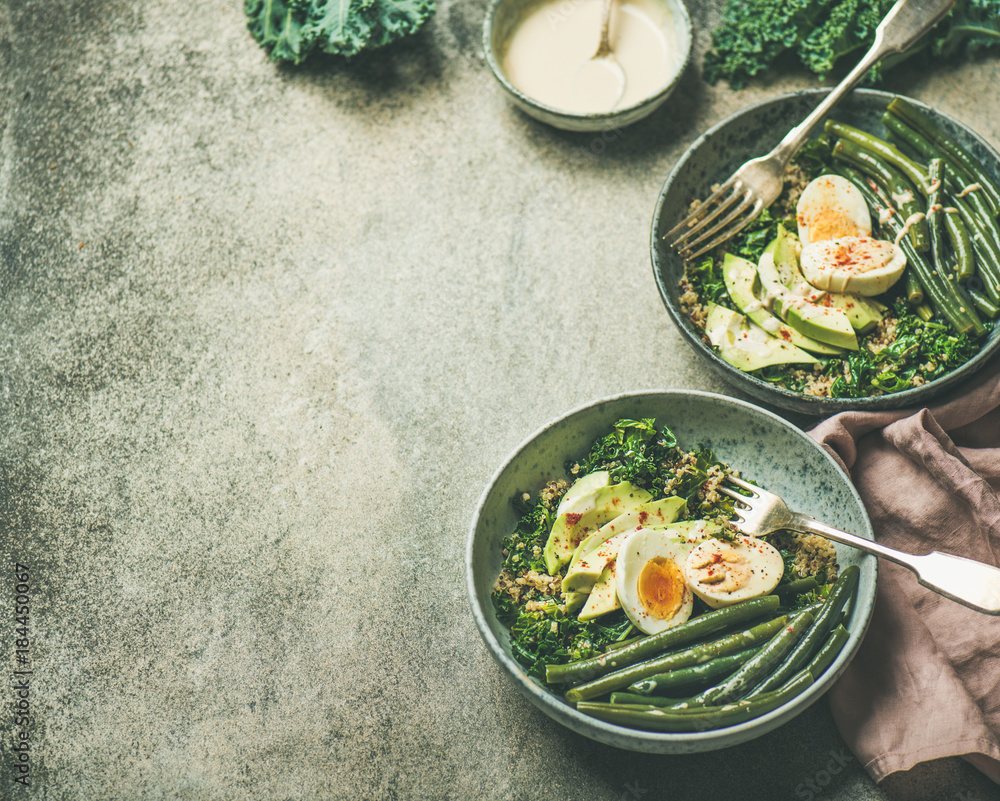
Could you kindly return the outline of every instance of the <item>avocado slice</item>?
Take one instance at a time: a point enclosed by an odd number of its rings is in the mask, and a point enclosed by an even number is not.
[[[717,348],[722,359],[742,371],[749,372],[771,365],[794,363],[814,363],[818,361],[814,356],[784,340],[771,335],[739,313],[710,302],[707,306],[706,333],[713,346]]]
[[[557,517],[544,548],[544,556],[548,573],[553,576],[565,564],[570,561],[577,546],[585,537],[613,518],[652,499],[652,494],[628,482],[599,488],[582,496],[571,504]]]
[[[563,610],[565,614],[570,614],[576,611],[585,605],[589,597],[589,592],[575,591],[564,593],[565,602]]]
[[[671,497],[641,504],[635,508],[611,520],[596,531],[585,537],[575,549],[569,572],[573,571],[573,565],[584,555],[597,549],[600,545],[620,532],[641,526],[656,528],[676,520],[686,506],[684,499]]]
[[[621,528],[618,533],[573,561],[562,583],[563,592],[577,591],[591,592],[610,562],[612,565],[617,557],[620,546],[626,536],[636,530],[638,526]]]
[[[675,531],[678,539],[682,539],[692,547],[703,540],[715,537],[723,530],[723,526],[716,522],[702,519],[696,519],[671,523],[663,527]]]
[[[776,269],[784,285],[810,302],[825,308],[834,309],[844,314],[856,332],[863,334],[873,329],[882,318],[881,312],[877,305],[866,298],[852,294],[828,292],[812,287],[802,274],[800,266],[801,243],[797,236],[779,225],[776,238],[765,251],[772,250]]]
[[[764,294],[757,270],[757,266],[747,260],[726,252],[723,262],[723,277],[731,299],[743,314],[766,331],[805,350],[823,355],[835,355],[843,353],[843,349],[805,336],[770,313],[759,299]],[[774,242],[768,246],[773,248]]]
[[[557,508],[557,516],[565,511],[575,501],[599,488],[608,486],[610,482],[610,473],[606,471],[596,471],[587,474],[576,480],[569,488],[561,500]]]
[[[686,506],[686,501],[677,497],[670,497],[644,504],[615,518],[587,537],[579,546],[562,583],[562,591],[589,591],[599,579],[601,573],[606,565],[617,557],[618,549],[625,536],[639,528],[664,528],[674,521]]]
[[[758,271],[765,294],[764,301],[778,317],[804,335],[835,346],[851,350],[859,350],[854,329],[846,315],[835,309],[829,309],[810,302],[803,296],[795,293],[785,285],[777,268],[774,253],[765,251],[758,262]]]
[[[590,620],[620,608],[617,593],[617,588],[615,578],[615,563],[613,560],[603,571],[591,591],[586,603],[578,616],[578,620],[585,621]]]

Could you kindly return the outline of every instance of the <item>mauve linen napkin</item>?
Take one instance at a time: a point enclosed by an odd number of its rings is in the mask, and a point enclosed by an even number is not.
[[[960,755],[1000,784],[1000,618],[976,612],[921,587],[909,570],[881,559],[876,602],[870,628],[857,655],[829,695],[834,718],[847,744],[876,781],[922,762]],[[842,460],[867,507],[877,541],[916,554],[938,549],[1000,566],[1000,362],[995,358],[975,378],[927,409],[887,412],[843,412],[820,423],[808,433]]]

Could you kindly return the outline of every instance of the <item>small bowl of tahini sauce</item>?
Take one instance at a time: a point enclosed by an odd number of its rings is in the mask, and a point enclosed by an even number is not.
[[[601,24],[602,0],[493,0],[484,23],[484,52],[492,72],[517,106],[533,117],[558,128],[575,131],[598,131],[630,124],[650,114],[667,100],[688,64],[692,40],[690,19],[682,0],[614,0],[609,27],[612,52],[625,77],[624,89],[597,69],[585,69],[598,47]]]

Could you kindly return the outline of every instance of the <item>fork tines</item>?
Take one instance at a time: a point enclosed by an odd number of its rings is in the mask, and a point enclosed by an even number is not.
[[[750,497],[724,486],[720,485],[716,487],[717,491],[737,501],[740,501],[748,505],[753,498],[760,497],[759,488],[730,474],[727,474],[724,480],[731,483],[744,490],[750,493]]]
[[[685,232],[669,243],[687,261],[697,257],[728,240],[758,216],[764,205],[753,189],[742,180],[735,177],[725,183],[683,220],[664,235],[667,240],[684,230]]]

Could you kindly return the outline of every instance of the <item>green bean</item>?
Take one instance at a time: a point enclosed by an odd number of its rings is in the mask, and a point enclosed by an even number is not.
[[[961,145],[949,136],[926,114],[904,98],[896,97],[889,104],[888,111],[903,120],[936,145],[969,173],[980,186],[980,190],[995,214],[1000,213],[1000,189],[983,169],[979,162]]]
[[[605,648],[605,653],[621,649],[634,644],[642,640],[646,639],[648,635],[641,634],[623,640],[609,643]]]
[[[581,703],[576,706],[578,710],[606,722],[631,728],[667,732],[690,732],[707,731],[722,728],[761,716],[785,704],[803,692],[814,682],[809,670],[803,672],[777,691],[763,695],[751,702],[729,704],[715,707],[693,707],[683,710],[665,709],[650,705],[619,705],[608,703]]]
[[[962,283],[969,281],[976,273],[976,260],[972,244],[966,227],[959,214],[945,210],[943,210],[943,216],[945,227],[952,250],[955,256],[955,266],[954,270],[957,280]]]
[[[975,182],[964,169],[949,158],[946,153],[901,119],[887,111],[882,117],[882,121],[890,135],[903,141],[910,150],[916,153],[918,158],[929,160],[936,158],[941,158],[946,167],[947,175],[945,187],[952,191],[958,192]]]
[[[954,285],[946,281],[944,276],[939,276],[925,258],[913,248],[910,240],[899,235],[902,228],[891,202],[878,182],[863,175],[858,170],[845,167],[838,170],[840,174],[852,181],[858,188],[871,208],[878,214],[883,211],[891,212],[884,221],[884,225],[897,237],[907,259],[909,266],[917,276],[930,302],[948,321],[958,333],[974,333],[977,337],[986,330],[973,307],[965,306],[954,291]]]
[[[623,692],[612,692],[609,697],[611,704],[633,704],[664,707],[683,703],[687,701],[687,698],[670,698],[662,696],[648,696],[635,693]]]
[[[990,251],[988,259],[1000,281],[1000,248],[993,246],[1000,237],[1000,230],[995,223],[995,210],[989,205],[988,200],[981,192],[967,190],[975,184],[975,180],[962,166],[951,159],[939,148],[906,123],[888,111],[882,118],[887,128],[905,140],[925,158],[941,158],[945,168],[944,188],[950,196],[959,199],[967,196],[968,201],[962,200],[962,205],[966,207],[963,214],[965,218],[977,215],[981,218],[975,228],[983,230],[985,239],[984,246]],[[964,224],[970,227],[973,222],[969,221]]]
[[[797,595],[808,592],[819,587],[815,576],[807,576],[807,577],[790,580],[784,584],[780,584],[775,588],[774,593],[780,596]]]
[[[776,689],[807,664],[819,649],[837,623],[837,618],[854,595],[858,585],[860,570],[857,565],[848,565],[841,572],[833,586],[822,608],[816,615],[811,625],[780,665],[744,698],[749,699],[766,692]]]
[[[916,250],[921,253],[929,250],[930,244],[928,225],[925,219],[926,213],[926,206],[923,200],[918,197],[917,188],[903,173],[871,151],[851,140],[841,138],[835,145],[832,154],[835,159],[844,161],[869,175],[882,184],[895,202],[905,220],[906,229]]]
[[[931,260],[939,275],[948,277],[952,272],[948,269],[944,245],[944,223],[942,219],[945,215],[940,202],[942,185],[944,178],[944,166],[941,158],[935,158],[930,161],[928,166],[929,190],[927,201],[927,216],[931,247]]]
[[[981,291],[970,285],[966,285],[964,288],[975,306],[984,316],[991,320],[996,319],[1000,312],[1000,306],[994,303]]]
[[[946,167],[945,189],[954,199],[962,199],[968,210],[963,216],[966,220],[966,225],[982,232],[977,243],[976,253],[987,252],[979,258],[985,259],[990,268],[990,274],[986,282],[993,285],[993,303],[1000,301],[1000,230],[995,218],[999,207],[993,203],[988,193],[973,189],[978,185],[981,190],[984,185],[990,185],[987,178],[986,184],[978,182],[976,176],[939,146],[929,140],[898,117],[889,112],[882,118],[887,127],[903,136],[926,157],[942,157]],[[969,214],[974,214],[975,221],[969,220]]]
[[[987,219],[973,210],[965,198],[950,195],[946,198],[949,205],[945,210],[947,214],[949,207],[956,209],[969,234],[976,259],[980,276],[989,295],[994,302],[1000,301],[1000,242],[1000,237],[992,233]]]
[[[909,303],[914,306],[918,306],[924,302],[924,290],[913,270],[907,270],[905,274],[905,281],[906,297]]]
[[[584,701],[625,688],[634,682],[656,674],[709,661],[714,658],[734,653],[770,639],[786,625],[788,617],[784,615],[737,633],[731,634],[709,643],[702,643],[683,650],[673,652],[608,673],[587,683],[576,685],[567,690],[565,697],[572,702]]]
[[[693,697],[691,704],[713,705],[738,700],[770,673],[786,656],[812,621],[814,614],[806,609],[793,616],[787,626],[774,636],[760,652],[724,681]]]
[[[550,683],[565,683],[589,680],[614,670],[622,668],[661,653],[672,647],[685,645],[727,627],[778,610],[779,599],[771,596],[765,596],[701,615],[675,627],[647,637],[633,643],[597,656],[567,664],[546,666],[546,680]]]
[[[830,634],[827,639],[806,668],[814,680],[817,680],[835,659],[849,639],[849,633],[844,625],[838,625]]]
[[[874,155],[887,164],[891,165],[904,174],[911,183],[926,197],[928,186],[926,170],[922,165],[905,155],[896,147],[870,133],[833,120],[828,120],[825,124],[825,131],[844,140],[848,140]]]
[[[702,684],[707,681],[723,678],[731,674],[763,648],[762,645],[733,654],[719,657],[704,663],[674,670],[668,673],[656,674],[629,685],[629,691],[645,696],[656,695],[681,687]]]

